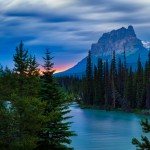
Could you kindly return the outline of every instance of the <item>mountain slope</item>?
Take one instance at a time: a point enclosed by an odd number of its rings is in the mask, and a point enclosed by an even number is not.
[[[112,53],[115,49],[116,57],[117,61],[119,57],[122,59],[124,50],[124,48],[126,53],[127,59],[127,64],[128,66],[132,65],[135,70],[137,65],[137,60],[139,56],[139,54],[143,65],[147,59],[148,51],[143,45],[142,41],[139,39],[138,39],[132,26],[127,27],[129,28],[125,28],[123,27],[117,30],[112,30],[111,32],[105,33],[102,36],[98,41],[98,42],[91,45],[91,48],[92,64],[96,66],[98,58],[102,58],[105,61],[107,58],[109,62],[111,61]],[[78,64],[71,68],[63,72],[56,74],[59,75],[79,75],[84,73],[86,68],[86,58],[85,58],[78,63]]]

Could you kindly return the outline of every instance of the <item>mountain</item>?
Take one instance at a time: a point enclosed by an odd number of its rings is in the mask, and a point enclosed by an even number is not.
[[[147,49],[150,50],[150,42],[144,41],[142,41],[143,46]]]
[[[94,65],[98,64],[97,63],[98,58],[102,58],[105,62],[106,58],[110,63],[112,56],[112,52],[115,51],[116,55],[116,59],[120,58],[123,59],[123,55],[124,51],[125,50],[127,58],[127,66],[128,66],[132,65],[133,69],[136,69],[137,65],[137,60],[140,54],[140,56],[143,66],[146,60],[148,55],[148,51],[143,45],[142,41],[139,39],[137,37],[134,30],[133,26],[129,25],[128,28],[124,28],[123,26],[122,28],[115,30],[110,31],[112,32],[105,33],[101,36],[97,43],[92,44],[91,46],[91,50],[92,64]],[[84,73],[85,73],[86,67],[86,58],[84,58],[77,64],[73,67],[63,72],[57,74],[55,74],[60,76],[63,75],[80,75]]]
[[[101,38],[100,38],[96,44],[92,44],[91,49],[92,54],[96,56],[107,56],[112,54],[112,51],[116,50],[115,51],[116,54],[120,54],[123,53],[125,47],[127,55],[128,54],[131,54],[139,50],[143,51],[144,50],[145,50],[141,41],[137,38],[133,28],[132,26],[129,26],[127,29],[123,27],[117,30],[114,30],[108,33],[104,33]]]

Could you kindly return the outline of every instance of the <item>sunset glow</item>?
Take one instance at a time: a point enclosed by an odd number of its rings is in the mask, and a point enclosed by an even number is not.
[[[58,73],[66,70],[74,66],[76,64],[69,64],[71,65],[59,66],[61,67],[57,66],[56,67],[54,66],[53,70],[55,70],[54,74],[55,73]],[[44,70],[41,66],[39,69],[40,69],[39,73],[42,75]]]
[[[66,70],[72,67],[73,67],[73,63],[72,65],[68,65],[62,66],[58,67],[60,66],[56,67],[54,67],[54,70],[56,70],[55,73],[58,73]]]

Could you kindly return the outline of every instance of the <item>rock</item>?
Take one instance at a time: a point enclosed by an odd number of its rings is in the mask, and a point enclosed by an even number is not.
[[[97,43],[93,44],[92,43],[91,49],[92,55],[99,56],[104,56],[111,55],[114,50],[115,50],[116,54],[120,54],[123,53],[124,49],[124,47],[128,55],[135,52],[139,50],[141,50],[139,51],[145,50],[141,41],[137,38],[133,28],[134,27],[130,25],[127,29],[123,27],[117,30],[112,30],[111,32],[105,33],[102,36],[98,41]]]

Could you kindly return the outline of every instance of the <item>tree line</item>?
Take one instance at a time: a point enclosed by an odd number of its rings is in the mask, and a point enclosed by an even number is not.
[[[123,110],[130,111],[133,109],[150,109],[150,51],[148,55],[148,60],[146,60],[145,66],[141,63],[140,54],[137,61],[137,69],[135,70],[132,69],[132,66],[128,66],[126,59],[126,54],[124,50],[124,57],[122,61],[119,57],[117,62],[116,59],[115,50],[113,53],[111,62],[108,62],[108,60],[102,60],[102,58],[99,58],[97,64],[93,66],[91,59],[91,51],[89,51],[87,59],[86,70],[86,74],[81,77],[76,76],[72,76],[58,77],[57,79],[61,87],[65,90],[72,95],[72,98],[77,100],[83,105],[99,107],[105,109],[109,109],[122,108]]]
[[[0,70],[0,149],[3,150],[54,150],[62,149],[63,150],[74,149],[67,144],[71,143],[70,137],[75,135],[74,131],[70,131],[70,125],[72,123],[67,120],[71,117],[67,115],[70,111],[68,108],[67,101],[64,92],[60,88],[58,84],[53,76],[54,71],[53,68],[52,58],[50,53],[48,49],[47,49],[45,54],[43,67],[42,76],[40,73],[39,65],[36,60],[35,56],[29,55],[28,50],[24,48],[23,44],[21,41],[19,45],[20,46],[16,47],[16,52],[14,56],[13,55],[14,67],[12,71],[7,67],[5,68],[1,67]]]
[[[150,110],[150,51],[148,55],[148,59],[145,63],[145,66],[143,66],[140,59],[140,54],[137,61],[137,69],[135,70],[132,69],[132,65],[127,67],[126,54],[124,49],[124,57],[123,62],[119,57],[118,63],[116,63],[116,59],[115,50],[113,53],[111,62],[109,64],[108,60],[104,61],[100,58],[98,60],[98,64],[93,67],[91,59],[91,51],[89,51],[87,59],[86,69],[86,73],[82,77],[76,76],[70,76],[56,77],[61,87],[70,94],[73,101],[78,101],[81,105],[90,106],[94,106],[94,108],[100,108],[109,110],[119,108],[123,110],[131,112],[134,109],[145,109]],[[132,144],[134,144],[138,150],[150,149],[150,140],[144,135],[141,136],[141,141],[135,138],[132,139]],[[150,133],[150,123],[147,119],[141,121],[141,125],[144,133]]]

